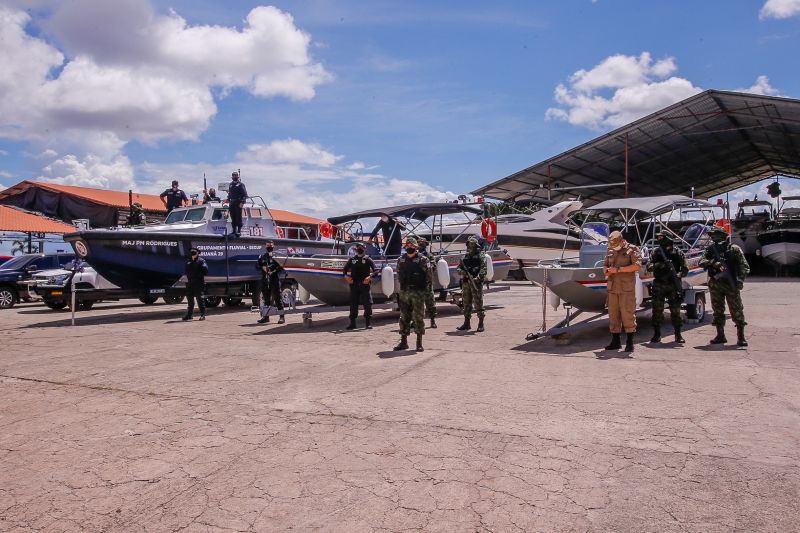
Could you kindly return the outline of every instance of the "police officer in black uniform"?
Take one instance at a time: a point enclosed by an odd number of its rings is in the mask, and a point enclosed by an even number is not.
[[[284,269],[276,259],[274,255],[274,244],[271,240],[266,242],[266,251],[257,259],[257,269],[261,272],[260,289],[264,306],[273,306],[282,311],[277,324],[282,324],[286,321],[283,312],[284,307],[281,297],[281,287],[280,274]],[[270,321],[268,314],[257,321],[260,323],[266,323]]]
[[[203,292],[205,285],[205,277],[208,273],[208,266],[204,259],[199,257],[199,250],[193,247],[190,251],[190,258],[185,265],[185,273],[187,280],[188,309],[186,315],[181,319],[184,321],[192,320],[193,316],[194,306],[196,299],[200,312],[200,321],[205,320],[205,303],[203,297]]]
[[[173,180],[170,188],[161,193],[159,197],[163,202],[168,213],[172,211],[173,209],[184,206],[188,202],[188,198],[183,190],[178,187],[179,183],[177,180]]]
[[[373,230],[368,238],[371,244],[380,230],[382,233],[384,248],[384,255],[387,257],[399,257],[402,252],[402,234],[401,230],[404,229],[404,225],[400,222],[385,214],[383,214],[380,221]]]
[[[229,210],[232,228],[232,232],[235,237],[241,236],[242,222],[242,207],[248,196],[245,185],[241,182],[239,172],[233,171],[231,178],[232,180],[229,186],[228,194]]]
[[[203,204],[207,204],[213,202],[221,202],[221,199],[217,196],[215,188],[211,188],[206,191],[204,191],[204,195]]]
[[[366,249],[364,243],[359,242],[355,246],[355,255],[348,260],[343,269],[344,280],[350,285],[350,322],[346,329],[351,330],[355,329],[359,305],[363,305],[366,329],[371,329],[372,299],[370,290],[371,286],[372,276],[377,272],[377,268],[373,260],[365,254]]]

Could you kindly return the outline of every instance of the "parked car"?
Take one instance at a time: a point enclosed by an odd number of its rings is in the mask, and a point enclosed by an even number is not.
[[[13,256],[4,255],[0,255],[0,265],[4,264],[4,263],[13,258]]]
[[[0,266],[0,309],[11,308],[17,303],[35,298],[36,294],[32,290],[31,278],[36,272],[58,268],[62,268],[75,259],[75,255],[70,253],[58,253],[56,254],[28,254],[12,258]]]
[[[54,310],[60,310],[70,305],[73,282],[76,289],[76,309],[81,310],[90,310],[95,302],[102,300],[105,294],[111,294],[119,288],[98,274],[94,269],[84,262],[79,261],[70,264],[63,268],[44,271],[34,274],[32,278],[34,292],[43,299],[45,305]]]

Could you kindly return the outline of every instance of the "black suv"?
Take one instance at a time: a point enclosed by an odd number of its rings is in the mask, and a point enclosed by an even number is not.
[[[35,272],[52,269],[61,268],[75,260],[75,255],[70,253],[59,253],[55,254],[28,254],[16,257],[7,261],[0,266],[0,309],[6,309],[12,307],[21,300],[28,300],[35,296],[30,289],[31,284],[27,283]]]

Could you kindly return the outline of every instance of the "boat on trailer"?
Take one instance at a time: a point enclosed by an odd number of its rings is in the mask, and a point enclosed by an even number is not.
[[[464,217],[469,220],[484,212],[482,205],[458,203],[426,203],[380,208],[329,218],[327,222],[339,228],[336,232],[336,245],[343,251],[339,253],[313,255],[309,257],[286,256],[280,259],[287,276],[297,281],[305,291],[331,307],[349,304],[350,290],[343,278],[343,269],[357,242],[362,244],[367,234],[364,230],[364,225],[385,215],[402,223],[395,225],[394,231],[404,231],[404,236],[425,237],[430,243],[428,251],[432,257],[433,279],[433,289],[443,298],[450,294],[452,302],[459,303],[460,275],[455,271],[465,252],[464,247],[454,246],[454,241],[443,241],[443,229],[455,217]],[[396,274],[398,256],[387,256],[384,249],[373,243],[365,242],[366,253],[375,261],[379,274],[371,289],[373,300],[376,304],[394,300],[400,289]],[[486,282],[491,286],[492,280],[504,279],[512,265],[512,259],[505,250],[499,249],[495,240],[484,239],[484,252],[491,261],[492,277]]]
[[[705,289],[700,287],[708,282],[707,272],[698,265],[705,249],[711,242],[707,233],[720,217],[716,211],[725,207],[702,200],[677,195],[609,200],[581,210],[573,215],[570,221],[584,237],[577,257],[563,257],[557,260],[541,261],[537,266],[524,268],[527,279],[549,291],[550,304],[556,309],[562,302],[567,313],[565,320],[548,332],[544,331],[529,335],[529,339],[559,332],[582,312],[606,313],[607,283],[603,269],[609,231],[620,230],[628,242],[640,246],[642,254],[642,267],[637,276],[637,305],[649,301],[653,277],[647,270],[647,265],[657,246],[656,235],[660,230],[670,235],[675,243],[685,254],[689,270],[688,276],[682,279],[687,318],[702,320],[705,314]]]

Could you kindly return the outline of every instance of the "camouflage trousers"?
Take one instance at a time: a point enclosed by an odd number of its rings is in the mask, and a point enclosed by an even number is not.
[[[654,283],[651,285],[652,303],[652,325],[658,327],[664,322],[664,305],[666,300],[669,305],[672,324],[674,328],[679,328],[684,324],[681,315],[682,295],[676,291],[675,285],[670,284]]]
[[[423,335],[425,330],[424,319],[425,303],[428,292],[427,290],[406,290],[399,293],[399,301],[400,313],[399,326],[401,335],[410,335],[412,323],[417,335]]]
[[[429,285],[426,295],[425,304],[425,308],[428,318],[433,319],[437,317],[437,311],[435,303],[435,296],[433,290],[432,285]]]
[[[483,301],[482,284],[475,283],[477,290],[473,288],[472,284],[465,279],[462,284],[463,308],[464,316],[468,318],[471,317],[474,306],[477,317],[480,319],[485,316]]]
[[[726,283],[710,279],[708,285],[711,299],[711,303],[714,317],[712,323],[719,326],[724,326],[725,322],[725,309],[726,301],[733,322],[738,326],[743,326],[746,324],[744,314],[744,308],[740,291],[731,287]]]

